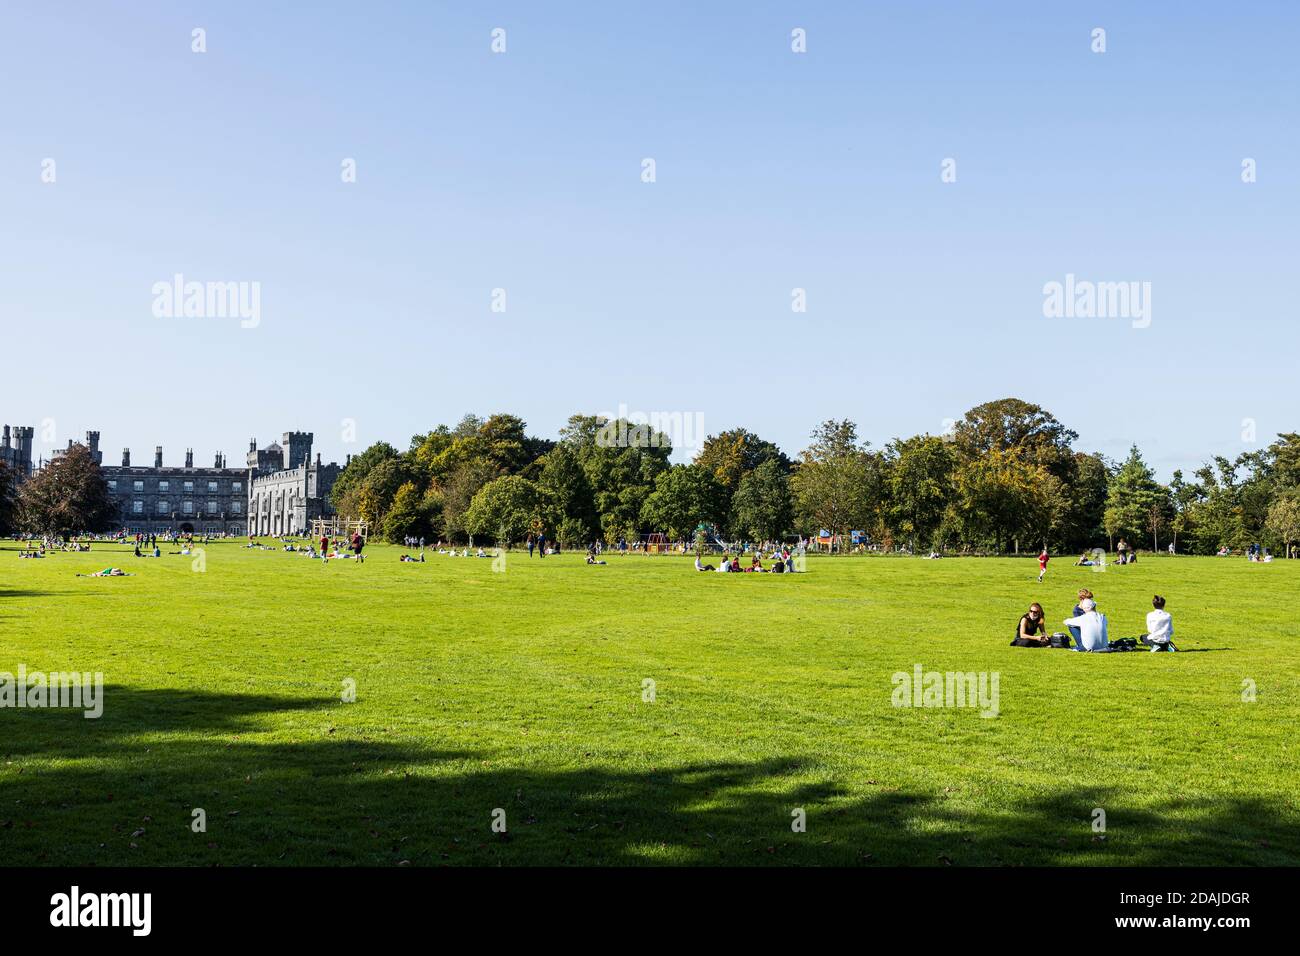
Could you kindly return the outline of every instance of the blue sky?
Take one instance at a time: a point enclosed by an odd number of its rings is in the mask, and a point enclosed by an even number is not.
[[[708,433],[743,424],[795,454],[821,419],[848,416],[878,446],[892,437],[942,429],[971,405],[1012,394],[1042,404],[1080,434],[1079,447],[1119,457],[1136,441],[1163,477],[1215,454],[1234,455],[1300,426],[1296,273],[1300,211],[1300,10],[1293,3],[9,3],[0,12],[0,304],[7,380],[0,421],[54,426],[54,445],[100,430],[109,462],[128,444],[144,462],[156,444],[176,463],[187,446],[209,463],[215,449],[240,460],[250,437],[263,444],[289,428],[314,431],[327,461],[384,438],[404,448],[411,435],[468,413],[514,412],[550,438],[572,413],[631,409],[699,414]],[[221,318],[158,318],[152,312],[152,286],[181,272],[188,280],[260,282],[262,315],[255,329]],[[1071,274],[1085,280],[1151,282],[1151,326],[1139,330],[1124,318],[1044,318],[1043,285]],[[790,30],[807,30],[807,54],[790,51]],[[791,312],[791,289],[806,289],[808,312]],[[492,54],[490,31],[506,29],[507,53]],[[206,29],[207,53],[191,53],[191,30]],[[1241,182],[1241,160],[1255,159],[1259,181]],[[957,160],[957,182],[941,183],[944,158]],[[341,161],[357,160],[357,182],[341,181]],[[492,289],[505,288],[507,311],[491,312]],[[641,182],[641,160],[656,160],[656,182]],[[55,159],[55,183],[41,182],[42,160]],[[1092,52],[1091,31],[1106,30],[1104,54]],[[1258,443],[1242,441],[1243,420],[1254,420]],[[355,421],[355,444],[344,441],[342,422]]]

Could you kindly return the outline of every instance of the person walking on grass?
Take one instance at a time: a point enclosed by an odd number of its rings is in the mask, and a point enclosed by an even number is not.
[[[1040,567],[1040,571],[1038,577],[1038,583],[1042,583],[1050,558],[1046,544],[1044,545],[1038,557]]]
[[[359,563],[364,563],[363,549],[364,545],[364,540],[358,531],[354,531],[354,534],[351,540],[352,549],[356,558]]]

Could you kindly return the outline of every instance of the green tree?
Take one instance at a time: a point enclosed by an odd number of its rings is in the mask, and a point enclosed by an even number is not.
[[[1115,535],[1139,539],[1149,533],[1152,537],[1153,550],[1159,550],[1159,532],[1173,519],[1169,490],[1157,482],[1152,471],[1145,462],[1138,448],[1135,444],[1130,450],[1129,456],[1114,472],[1109,483],[1105,512],[1106,526],[1113,539]]]
[[[488,482],[474,495],[465,515],[465,526],[471,534],[493,538],[498,544],[507,547],[525,537],[538,524],[548,525],[555,519],[551,504],[535,482],[518,475],[507,475]]]
[[[892,526],[907,537],[911,549],[915,552],[918,539],[926,545],[933,544],[953,493],[953,474],[958,460],[951,443],[935,436],[922,435],[906,439],[895,439],[886,448],[886,477]]]
[[[880,470],[866,442],[859,443],[854,422],[829,420],[814,429],[810,446],[802,453],[800,461],[790,480],[797,517],[811,534],[823,527],[845,540],[850,530],[867,528],[872,524],[874,504],[882,500]]]
[[[701,522],[719,522],[724,513],[727,498],[725,489],[708,468],[696,464],[675,466],[657,475],[654,490],[647,496],[642,508],[641,523],[645,528],[665,531],[673,540],[686,540]]]
[[[1283,554],[1289,559],[1293,543],[1300,542],[1300,487],[1293,487],[1281,493],[1272,504],[1269,510],[1266,525],[1282,544]]]
[[[30,533],[68,536],[75,533],[86,532],[96,533],[109,530],[118,518],[117,503],[110,494],[100,468],[84,445],[74,444],[21,486],[18,502],[19,527]]]
[[[777,458],[768,458],[743,476],[731,501],[730,526],[739,534],[755,541],[778,540],[791,529],[793,518],[793,504],[786,470]]]

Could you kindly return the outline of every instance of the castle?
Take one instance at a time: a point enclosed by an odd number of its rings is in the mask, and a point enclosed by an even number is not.
[[[13,426],[5,424],[3,428],[3,439],[0,445],[0,462],[14,472],[20,481],[33,473],[33,459],[32,454],[33,446],[34,428],[30,426]]]
[[[306,533],[314,518],[331,516],[329,493],[342,467],[335,463],[322,464],[319,454],[311,461],[313,432],[285,432],[281,444],[273,443],[261,449],[251,440],[245,467],[229,467],[224,453],[216,452],[212,467],[195,466],[193,449],[186,449],[184,466],[164,465],[162,446],[155,446],[153,466],[132,465],[130,448],[123,449],[121,465],[103,465],[99,431],[87,431],[84,446],[98,465],[119,508],[118,524],[129,532],[150,534],[183,533],[280,535]],[[21,479],[32,475],[32,427],[15,427],[5,426],[0,459],[17,471]],[[62,457],[75,443],[70,440],[67,448],[54,451],[52,458]]]

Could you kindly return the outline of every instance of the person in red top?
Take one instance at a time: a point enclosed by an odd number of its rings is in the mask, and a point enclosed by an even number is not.
[[[351,541],[352,550],[359,563],[364,563],[364,558],[362,553],[364,545],[364,541],[359,532],[354,532]]]
[[[1041,583],[1046,572],[1048,563],[1050,559],[1046,546],[1044,546],[1038,557],[1040,567],[1040,571],[1037,582]]]
[[[322,560],[326,561],[328,560],[329,546],[329,539],[327,535],[322,535],[320,542],[320,548]]]

